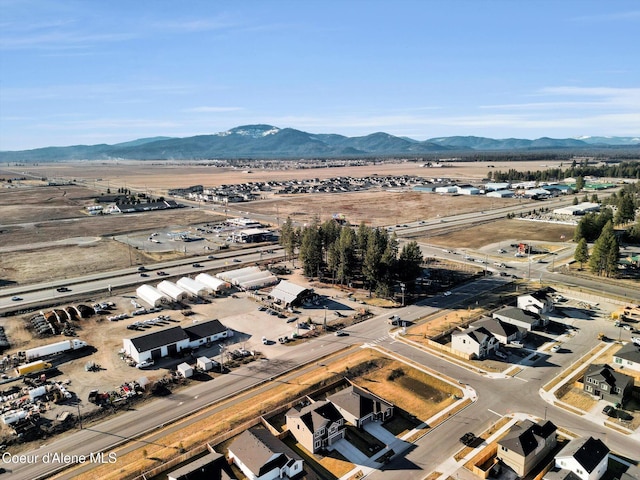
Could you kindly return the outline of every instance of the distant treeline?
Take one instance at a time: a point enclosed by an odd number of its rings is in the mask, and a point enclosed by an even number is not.
[[[631,161],[612,164],[600,165],[589,165],[585,163],[579,164],[574,160],[567,169],[555,168],[533,171],[529,170],[525,171],[520,171],[513,169],[509,169],[506,173],[498,170],[488,172],[488,177],[495,182],[530,181],[560,181],[566,178],[573,178],[589,176],[617,178],[640,179],[640,161]]]

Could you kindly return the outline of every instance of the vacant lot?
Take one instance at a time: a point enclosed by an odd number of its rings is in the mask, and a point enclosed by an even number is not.
[[[479,249],[485,245],[498,243],[502,241],[518,240],[523,241],[527,240],[541,242],[555,242],[570,241],[573,236],[574,226],[540,222],[536,222],[514,219],[505,219],[480,225],[475,225],[471,228],[465,228],[440,235],[432,235],[418,240],[445,247]]]

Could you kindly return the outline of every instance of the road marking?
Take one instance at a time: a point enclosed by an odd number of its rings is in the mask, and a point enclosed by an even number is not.
[[[490,409],[488,409],[488,411],[502,418],[504,416]]]
[[[521,378],[520,377],[516,375],[517,376],[513,376],[511,377],[517,380],[519,380],[526,383],[528,382],[528,380]]]

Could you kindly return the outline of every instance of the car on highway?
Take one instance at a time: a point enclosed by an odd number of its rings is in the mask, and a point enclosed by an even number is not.
[[[141,266],[136,269],[139,271],[146,271],[146,267],[145,266]]]
[[[335,332],[335,336],[339,337],[343,336],[347,336],[349,335],[348,332],[346,332],[342,330],[339,330]]]
[[[159,276],[167,276],[168,274],[164,271],[158,271],[156,274]]]
[[[21,301],[22,299],[22,298],[18,296],[14,296],[10,299],[13,301]]]
[[[192,267],[196,268],[200,268],[203,266],[199,263],[195,263],[191,265],[193,266]]]
[[[68,292],[72,290],[67,287],[58,287],[56,290],[59,292]]]
[[[206,258],[211,259],[215,259],[215,256],[211,255],[210,255]]]
[[[240,259],[236,258],[235,259],[234,257],[233,262],[240,263],[241,261]]]
[[[140,273],[140,276],[143,277],[149,277],[149,274],[145,273]]]
[[[449,296],[453,293],[450,291],[446,291],[442,294],[445,296]]]

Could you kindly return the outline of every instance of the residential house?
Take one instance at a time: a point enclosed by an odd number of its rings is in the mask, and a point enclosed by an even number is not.
[[[627,369],[636,371],[640,371],[640,345],[632,342],[629,342],[617,351],[613,356],[613,362]]]
[[[609,449],[601,440],[590,437],[588,438],[579,438],[571,441],[556,455],[554,467],[544,475],[543,480],[598,480],[603,476],[607,469],[608,463]]]
[[[544,289],[545,290],[540,290],[524,295],[517,296],[517,307],[523,310],[531,311],[540,315],[546,314],[554,309],[554,302],[548,290]]]
[[[498,441],[498,447],[497,458],[512,469],[520,476],[526,476],[556,445],[556,427],[552,422],[548,421],[541,423],[534,423],[528,419],[513,426],[509,431],[502,439]]]
[[[249,480],[291,479],[303,473],[303,459],[280,440],[263,427],[252,427],[239,435],[233,440],[228,449],[228,456],[238,467]]]
[[[583,379],[583,390],[590,394],[613,403],[623,403],[630,397],[634,384],[634,378],[617,371],[606,364],[591,364],[585,373]]]
[[[520,339],[520,332],[517,327],[511,324],[507,323],[495,318],[485,317],[472,323],[472,326],[477,327],[483,327],[488,331],[502,344],[507,344],[515,340]]]
[[[460,332],[452,333],[452,339],[451,348],[455,351],[474,356],[479,359],[483,359],[498,349],[499,343],[497,339],[486,328],[482,327],[471,326]]]
[[[210,453],[177,469],[170,472],[167,475],[168,480],[236,480],[232,474],[224,456],[214,451],[210,447]]]
[[[368,391],[355,385],[352,385],[328,397],[327,400],[333,404],[344,419],[359,428],[367,422],[376,421],[384,421],[392,417],[394,406],[390,403]]]
[[[345,423],[344,419],[334,404],[325,400],[312,403],[299,409],[294,407],[286,413],[286,424],[289,431],[303,447],[313,454],[331,445],[345,436]]]
[[[545,326],[548,322],[537,313],[525,310],[515,307],[505,307],[493,313],[492,317],[502,321],[517,326],[523,335],[524,334],[538,328]]]

